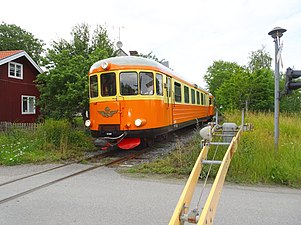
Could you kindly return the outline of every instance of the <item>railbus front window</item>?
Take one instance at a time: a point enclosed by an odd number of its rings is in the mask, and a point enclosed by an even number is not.
[[[93,98],[98,97],[98,77],[97,75],[93,75],[91,76],[90,77],[90,98]]]
[[[116,94],[116,77],[115,73],[106,73],[101,75],[101,94],[103,97],[108,96],[115,96]]]
[[[137,95],[138,93],[138,74],[135,72],[121,72],[120,75],[120,91],[121,95]]]
[[[143,95],[153,95],[154,93],[154,82],[153,73],[149,72],[140,72],[140,93]]]

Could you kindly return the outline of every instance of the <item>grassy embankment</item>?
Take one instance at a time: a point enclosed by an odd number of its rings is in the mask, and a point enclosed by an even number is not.
[[[48,162],[55,162],[61,160],[69,160],[81,157],[85,151],[92,150],[94,149],[93,143],[89,137],[83,130],[73,128],[68,122],[63,120],[61,121],[47,120],[43,126],[39,127],[36,131],[32,131],[17,129],[12,129],[5,133],[0,131],[0,165],[14,165],[27,163]]]
[[[243,133],[238,149],[234,156],[230,166],[226,180],[232,182],[247,184],[278,184],[301,188],[301,114],[287,116],[282,114],[280,118],[280,131],[279,148],[277,154],[275,154],[274,147],[274,121],[272,113],[265,114],[263,113],[248,113],[245,121],[254,124],[254,131]],[[183,176],[188,176],[193,166],[200,151],[200,139],[197,131],[192,142],[184,146],[180,143],[174,151],[164,158],[151,163],[145,164],[131,169],[127,172],[152,173],[166,174],[172,176],[178,175]],[[241,123],[241,117],[240,113],[226,115],[226,121],[232,122]],[[215,159],[221,159],[226,149],[223,150],[219,149]],[[211,179],[217,173],[218,166],[214,165],[211,171]],[[208,170],[209,166],[205,165],[203,169],[201,176],[205,176]],[[209,153],[209,158],[213,156],[214,147]]]

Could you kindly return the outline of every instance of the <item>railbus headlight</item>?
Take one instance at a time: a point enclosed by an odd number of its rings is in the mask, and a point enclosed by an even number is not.
[[[136,127],[138,127],[143,126],[146,122],[146,120],[144,119],[136,119],[135,122],[134,121]]]
[[[110,67],[110,63],[105,61],[104,60],[101,64],[101,67],[105,70],[109,69]]]
[[[85,122],[85,126],[88,127],[90,127],[91,123],[91,121],[90,120],[86,120]]]

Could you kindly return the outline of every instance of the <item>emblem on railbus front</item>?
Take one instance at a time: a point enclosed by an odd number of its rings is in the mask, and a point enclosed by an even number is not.
[[[98,113],[107,118],[110,117],[111,117],[118,112],[118,110],[114,110],[110,111],[112,110],[108,107],[107,107],[103,110],[105,111],[98,111]]]

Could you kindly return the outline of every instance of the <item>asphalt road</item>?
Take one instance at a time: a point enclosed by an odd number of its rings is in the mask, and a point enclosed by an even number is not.
[[[159,179],[131,178],[118,174],[111,168],[100,168],[53,185],[0,205],[0,225],[70,225],[92,225],[96,224],[113,225],[148,225],[164,225],[168,223],[185,183],[184,181]],[[214,223],[216,225],[248,224],[283,225],[287,224],[294,225],[301,225],[301,190],[278,187],[249,187],[226,184],[223,189]],[[49,179],[54,179],[64,174],[87,167],[89,165],[73,165],[73,166],[52,172],[45,176],[38,176],[33,179],[0,187],[0,201],[5,196],[42,183]],[[0,167],[0,183],[42,169],[39,167],[52,167],[50,165],[32,166]],[[196,204],[197,199],[194,199],[192,205]],[[201,184],[196,188],[200,191]]]

